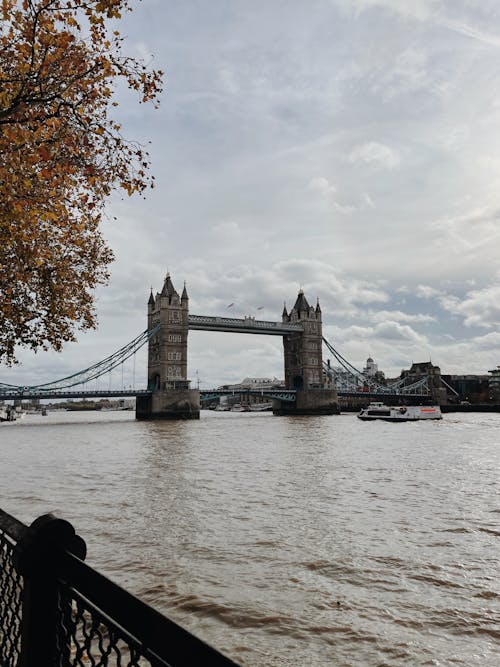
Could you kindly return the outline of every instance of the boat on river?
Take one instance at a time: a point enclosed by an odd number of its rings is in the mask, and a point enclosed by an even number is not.
[[[263,403],[258,403],[250,404],[249,407],[250,411],[255,412],[273,411],[272,410],[272,403],[270,402],[267,402]]]
[[[67,411],[98,411],[102,410],[102,404],[98,404],[91,402],[84,401],[80,403],[69,403],[65,406]]]
[[[0,406],[0,422],[10,422],[14,421],[23,417],[25,413],[20,407],[9,405]]]
[[[442,419],[442,414],[439,405],[409,406],[388,406],[381,402],[373,402],[366,407],[361,409],[357,416],[360,419],[365,421],[380,420],[395,422]]]

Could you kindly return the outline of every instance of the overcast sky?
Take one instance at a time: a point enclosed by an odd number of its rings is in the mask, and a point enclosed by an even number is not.
[[[105,233],[116,254],[110,285],[98,292],[99,329],[81,336],[61,353],[22,354],[23,367],[1,370],[0,380],[22,384],[57,378],[114,352],[145,328],[149,287],[160,291],[167,269],[180,292],[186,280],[191,313],[279,320],[284,302],[291,307],[301,286],[311,303],[321,300],[326,338],[355,365],[362,367],[370,354],[387,375],[394,376],[414,361],[432,360],[446,373],[484,373],[500,364],[500,3],[496,0],[171,0],[143,0],[122,24],[129,53],[143,57],[166,72],[165,92],[158,112],[123,97],[119,112],[127,137],[151,142],[152,169],[158,186],[143,199],[111,199]],[[205,388],[249,376],[284,376],[281,338],[198,332],[189,332],[189,377]],[[136,385],[145,382],[144,354],[136,360]],[[124,383],[133,382],[127,366]]]

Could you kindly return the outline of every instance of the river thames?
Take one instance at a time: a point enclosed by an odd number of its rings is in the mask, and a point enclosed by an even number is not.
[[[87,562],[246,667],[307,665],[334,666],[499,666],[500,655],[500,414],[445,414],[443,421],[410,423],[360,422],[353,414],[325,417],[274,417],[268,413],[230,413],[202,411],[199,422],[136,422],[132,412],[49,412],[48,416],[28,415],[19,422],[0,424],[1,464],[0,507],[28,523],[49,510],[71,521],[88,546]]]

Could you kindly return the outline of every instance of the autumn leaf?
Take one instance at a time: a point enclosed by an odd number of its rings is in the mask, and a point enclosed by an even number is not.
[[[50,160],[51,156],[50,152],[49,151],[45,145],[43,145],[39,147],[39,154],[42,160],[46,161]]]

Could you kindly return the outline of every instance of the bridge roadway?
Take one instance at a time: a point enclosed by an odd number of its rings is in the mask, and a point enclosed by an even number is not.
[[[10,391],[0,388],[0,400],[61,399],[119,398],[151,395],[152,391],[145,389],[126,389],[90,390],[86,391],[80,390],[51,390],[45,391],[27,387],[21,391]],[[255,395],[291,402],[295,401],[295,390],[277,389],[213,389],[209,390],[200,390],[200,397],[201,401],[229,395]],[[346,391],[337,391],[338,398],[360,398],[374,400],[394,400],[404,398],[415,400],[419,399],[424,402],[429,401],[429,396],[424,394],[406,394]]]
[[[130,389],[118,390],[111,389],[107,390],[97,390],[81,391],[61,390],[57,391],[53,390],[45,391],[28,388],[17,392],[4,390],[0,389],[0,400],[10,400],[55,399],[67,399],[80,398],[84,399],[91,398],[112,398],[146,396],[151,394],[151,391],[147,390]]]
[[[222,389],[200,390],[200,400],[205,401],[210,400],[224,396],[232,396],[251,395],[265,397],[271,399],[276,399],[289,402],[294,402],[296,399],[296,391],[276,388],[274,389],[259,389],[243,388],[241,389]]]
[[[368,398],[375,401],[394,400],[403,398],[407,399],[416,400],[418,399],[422,402],[428,402],[430,398],[429,394],[422,394],[378,392],[350,391],[346,391],[338,390],[337,393],[338,397],[347,398]]]

